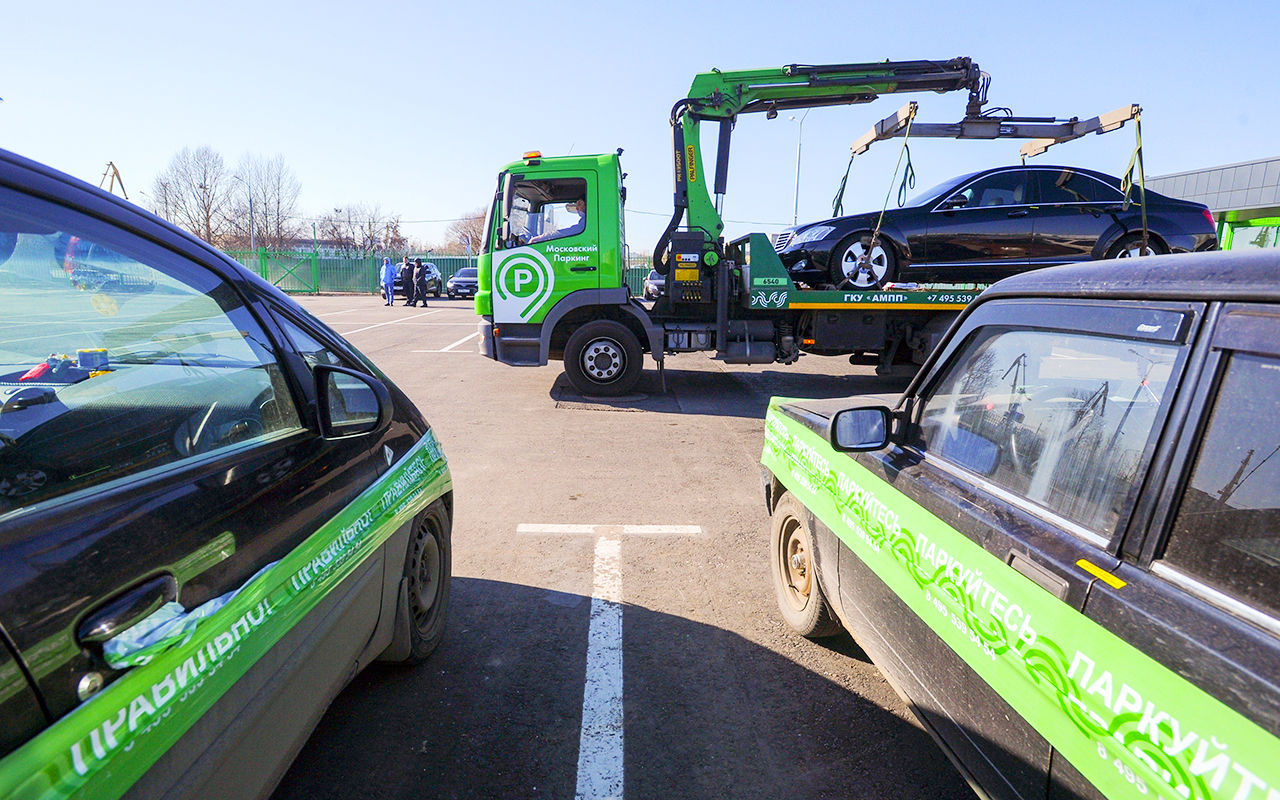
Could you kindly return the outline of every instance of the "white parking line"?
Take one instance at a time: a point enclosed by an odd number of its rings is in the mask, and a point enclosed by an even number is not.
[[[354,308],[341,311],[331,312],[326,312],[328,313],[317,315],[323,318],[324,317],[328,317],[335,316],[341,314],[354,313],[352,312],[366,310],[362,308]]]
[[[534,524],[522,523],[517,525],[517,534],[536,535],[575,535],[598,536],[623,535],[633,536],[660,536],[664,535],[687,536],[702,536],[702,527],[694,525],[604,525],[582,524]]]
[[[434,353],[457,352],[470,353],[473,351],[458,351],[453,349],[480,335],[477,331],[439,350],[416,350],[410,351],[416,353]]]
[[[601,536],[596,542],[593,590],[589,629],[575,800],[621,800],[624,796],[623,654],[621,589],[620,540]]]
[[[426,312],[422,314],[416,314],[412,316],[380,323],[341,333],[344,337],[347,336],[387,325],[390,325],[438,313],[442,310],[435,310]]]

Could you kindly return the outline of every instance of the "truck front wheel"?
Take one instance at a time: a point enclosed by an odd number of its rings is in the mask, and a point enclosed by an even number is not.
[[[574,387],[582,394],[616,396],[629,392],[638,380],[642,367],[642,356],[638,339],[632,331],[623,324],[608,320],[598,320],[586,324],[576,330],[568,339],[564,352],[565,371]]]

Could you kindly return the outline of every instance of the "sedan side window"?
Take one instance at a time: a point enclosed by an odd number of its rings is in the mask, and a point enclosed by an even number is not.
[[[0,332],[0,513],[108,481],[301,428],[297,409],[267,337],[232,288],[213,274],[164,250],[103,224],[10,192],[0,192],[0,226],[13,238],[13,250],[0,265],[5,325]]]
[[[1123,194],[1092,177],[1071,169],[1042,169],[1036,171],[1040,193],[1040,202],[1045,205],[1075,203],[1094,203],[1115,204],[1123,202]]]
[[[1008,205],[1020,205],[1028,203],[1026,177],[1024,172],[1011,170],[988,176],[972,184],[961,192],[968,201],[964,208],[985,207]]]
[[[1280,431],[1274,420],[1276,398],[1280,396],[1280,359],[1239,353],[1231,356],[1194,464],[1193,473],[1183,495],[1163,560],[1230,596],[1280,616]]]
[[[1177,346],[1069,332],[988,327],[978,329],[923,403],[918,445],[927,453],[984,476],[995,485],[1108,538],[1128,515],[1145,464],[1144,455],[1178,351]]]

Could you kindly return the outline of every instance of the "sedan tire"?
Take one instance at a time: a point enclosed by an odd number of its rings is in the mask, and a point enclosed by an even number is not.
[[[843,627],[832,611],[821,586],[816,568],[814,540],[807,522],[807,512],[802,505],[790,492],[782,494],[771,518],[770,557],[771,571],[779,608],[784,619],[791,628],[804,637],[814,639],[830,637],[842,631]]]
[[[839,243],[833,251],[833,257],[830,267],[831,278],[837,287],[848,286],[865,289],[878,288],[896,279],[896,261],[891,247],[882,240],[871,248],[864,267],[862,262],[872,235],[872,231],[862,231],[854,234]]]
[[[1151,255],[1160,255],[1168,252],[1162,243],[1153,236],[1148,236],[1147,248],[1143,251],[1141,234],[1130,234],[1123,237],[1108,251],[1107,258],[1127,258]]]

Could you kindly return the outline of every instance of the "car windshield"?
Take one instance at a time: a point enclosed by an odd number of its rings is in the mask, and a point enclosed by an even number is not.
[[[962,183],[972,177],[972,173],[952,178],[936,185],[916,195],[909,201],[908,205],[913,207],[925,205],[948,194]]]
[[[463,268],[456,273],[456,277],[463,278],[472,278],[477,277],[477,272],[476,268]]]
[[[662,280],[662,276],[655,270],[650,272],[647,280],[654,281]]]

